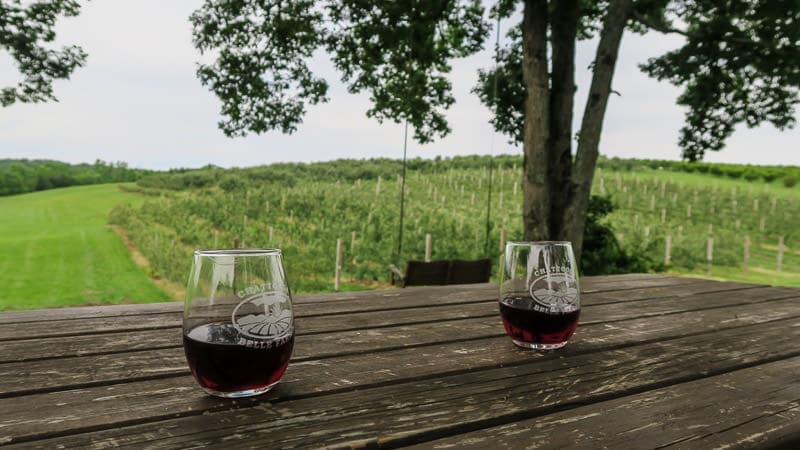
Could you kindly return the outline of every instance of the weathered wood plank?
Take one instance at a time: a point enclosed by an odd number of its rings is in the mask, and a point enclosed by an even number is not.
[[[116,333],[4,341],[0,362],[13,362],[70,356],[84,356],[150,348],[157,349],[180,346],[178,324],[173,320],[174,328],[157,327],[131,333],[123,329]],[[603,320],[620,320],[669,312],[673,313],[692,310],[784,298],[799,291],[786,288],[759,287],[737,290],[733,296],[730,292],[716,289],[709,293],[698,293],[659,298],[651,297],[646,301],[627,303],[612,301],[594,306],[588,295],[583,310],[581,321],[585,324]],[[449,307],[434,307],[392,311],[388,314],[384,311],[332,316],[324,315],[298,316],[298,336],[343,330],[389,327],[393,324],[412,324],[443,320],[452,320],[461,317],[482,318],[491,322],[491,317],[498,317],[496,303],[492,300],[479,303]],[[466,339],[473,339],[479,336],[470,335],[468,323],[461,326],[464,330],[459,335]],[[326,340],[321,344],[321,348],[328,348]]]
[[[406,303],[422,297],[422,302],[408,303],[407,307],[424,305],[425,299],[451,296],[457,298],[467,293],[484,293],[494,297],[497,293],[497,286],[492,284],[472,284],[464,285],[417,287],[405,289],[392,289],[388,290],[296,295],[294,299],[295,304],[330,303],[341,302],[351,304],[355,301],[359,304],[357,309],[338,310],[339,312],[352,311],[360,311],[364,304],[385,301],[396,303]],[[107,317],[118,317],[132,315],[143,315],[181,312],[182,302],[166,302],[160,303],[113,305],[61,308],[21,311],[7,311],[0,313],[0,324]],[[585,277],[581,279],[582,289],[590,291],[611,291],[629,287],[629,283],[638,283],[640,288],[689,284],[700,281],[692,278],[682,278],[651,274],[628,274],[609,276]],[[714,282],[720,285],[724,283]]]
[[[538,353],[512,351],[509,341],[498,324],[497,333],[485,339],[458,340],[418,346],[412,348],[372,352],[330,358],[331,348],[318,339],[299,338],[290,371],[284,380],[292,380],[292,373],[302,368],[317,372],[316,392],[380,383],[395,382],[447,371],[495,367],[539,358]],[[33,361],[0,365],[0,379],[6,380],[0,387],[0,397],[35,393],[39,391],[53,391],[145,380],[158,377],[189,375],[182,349],[179,344],[167,349],[136,352],[129,352],[56,360]],[[592,352],[661,339],[672,339],[677,337],[800,316],[798,306],[799,298],[771,302],[762,312],[753,311],[751,306],[745,305],[698,313],[692,311],[660,317],[630,319],[624,322],[609,324],[601,322],[581,326],[575,339],[570,345],[569,354]],[[422,360],[412,365],[397,366],[397,362]]]
[[[81,318],[62,320],[0,324],[0,341],[10,341],[18,339],[31,339],[49,337],[69,337],[87,334],[96,334],[133,331],[140,332],[179,326],[181,318],[177,314],[161,313],[159,314],[127,315],[116,317]],[[373,311],[392,311],[380,316],[389,319],[399,310],[426,307],[485,302],[497,299],[497,291],[495,285],[484,285],[483,289],[466,293],[459,291],[449,294],[440,287],[436,290],[442,295],[435,298],[414,297],[401,300],[385,296],[397,292],[408,292],[408,290],[387,292],[383,297],[362,299],[341,303],[308,304],[302,303],[295,304],[295,313],[298,318],[307,317],[318,317],[330,323],[335,323],[335,319],[327,320],[329,316],[335,314],[355,313],[354,320],[362,314],[367,314]],[[705,292],[734,291],[758,288],[760,286],[722,283],[711,281],[698,282],[692,278],[693,283],[632,289],[616,292],[604,291],[583,295],[582,300],[585,305],[600,303],[630,301],[682,295],[693,295]],[[688,279],[658,278],[663,281],[686,280]],[[0,361],[5,360],[0,353]],[[434,288],[418,288],[429,290]]]
[[[412,447],[419,449],[514,449],[523,447],[533,449],[567,448],[584,449],[611,448],[660,448],[670,446],[681,448],[735,448],[800,443],[800,384],[795,382],[800,376],[800,358],[790,358],[665,388],[576,408],[536,418],[514,422],[428,442]],[[702,393],[702,401],[698,401],[698,393]]]
[[[461,330],[454,339],[474,339],[486,335],[486,324],[496,324],[496,335],[501,335],[496,303],[489,301],[472,305],[458,305],[452,308],[434,308],[392,312],[392,315],[374,312],[337,316],[331,320],[326,315],[298,319],[298,335],[300,340],[306,339],[308,335],[326,332],[333,332],[339,334],[332,339],[319,342],[314,346],[329,357],[343,348],[331,344],[358,332],[356,325],[360,325],[364,328],[387,328],[383,330],[374,330],[368,335],[376,338],[373,346],[362,350],[379,350],[382,343],[397,342],[391,339],[384,342],[378,339],[383,333],[391,335],[409,330],[398,330],[392,323],[408,325],[436,320],[453,320],[465,315],[482,325],[474,331],[470,327],[471,322],[460,322],[454,325]],[[0,363],[28,361],[50,358],[104,354],[133,350],[160,349],[180,346],[180,335],[176,324],[175,328],[147,330],[134,333],[124,332],[105,334],[9,341],[3,343],[3,351],[0,355]],[[781,288],[762,288],[737,291],[735,296],[722,292],[662,298],[657,301],[646,301],[631,303],[611,303],[594,306],[590,304],[583,308],[580,327],[605,320],[620,320],[668,313],[676,313],[729,305],[753,303],[783,298],[798,291]],[[401,313],[419,314],[416,319],[405,317],[406,323],[399,321]],[[412,333],[418,338],[434,327],[424,327]],[[420,341],[410,341],[414,345],[420,345]]]
[[[152,382],[134,383],[107,387],[105,393],[90,389],[49,394],[49,402],[64,403],[58,416],[62,422],[53,423],[52,416],[28,413],[37,396],[4,400],[0,415],[0,438],[10,443],[57,436],[57,440],[37,442],[46,446],[58,443],[67,446],[147,445],[158,448],[194,446],[265,446],[286,448],[330,445],[353,446],[395,446],[419,442],[550,414],[560,409],[622,397],[800,355],[793,343],[800,337],[800,318],[783,321],[598,352],[569,355],[549,354],[521,364],[414,380],[409,382],[347,392],[304,398],[316,379],[282,383],[272,395],[260,400],[239,402],[250,407],[200,414],[201,410],[228,409],[233,403],[198,396],[181,388],[179,379],[167,379],[158,391]],[[153,419],[153,400],[160,404],[158,419],[173,415],[185,417],[138,425],[137,421]],[[105,426],[114,428],[102,431],[90,431]],[[82,429],[92,432],[69,436]],[[96,405],[89,411],[86,403]]]
[[[89,334],[76,336],[13,340],[0,343],[0,364],[4,363],[41,360],[76,356],[83,357],[121,352],[154,349],[172,348],[180,345],[180,331],[178,327],[162,329],[145,330],[134,333],[124,332],[93,335]]]

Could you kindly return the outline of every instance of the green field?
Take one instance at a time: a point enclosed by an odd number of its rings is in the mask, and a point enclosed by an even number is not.
[[[433,237],[432,259],[499,257],[500,236],[505,229],[508,241],[521,239],[521,194],[519,160],[496,158],[492,178],[492,208],[489,220],[490,240],[486,248],[486,201],[489,190],[488,159],[467,158],[456,163],[450,160],[414,160],[407,176],[403,251],[396,257],[398,224],[399,174],[398,161],[378,160],[320,163],[313,165],[280,165],[238,170],[209,169],[205,171],[158,175],[137,185],[101,185],[67,188],[0,198],[0,310],[87,304],[162,301],[178,295],[192,262],[191,253],[197,248],[226,248],[237,242],[245,247],[277,247],[283,250],[289,280],[295,292],[332,291],[337,238],[344,243],[343,290],[387,288],[390,262],[401,266],[409,259],[423,259],[426,233]],[[800,235],[796,232],[800,210],[800,187],[786,188],[779,178],[769,183],[706,174],[677,172],[640,167],[632,171],[598,170],[593,193],[610,197],[617,208],[605,219],[627,252],[648,257],[654,269],[689,276],[707,276],[706,246],[709,236],[715,240],[711,278],[800,287]],[[124,243],[107,223],[119,224],[147,260],[147,270],[138,267]],[[743,274],[744,237],[751,239],[749,273]],[[785,238],[782,270],[777,269],[778,237]],[[671,265],[663,266],[666,238],[672,241]]]
[[[146,302],[169,300],[168,295],[152,283],[141,269],[135,265],[127,248],[107,224],[108,211],[115,205],[125,203],[137,205],[142,202],[141,196],[121,192],[116,184],[106,184],[66,188],[0,198],[0,310],[37,308],[86,304],[106,304],[126,302]]]

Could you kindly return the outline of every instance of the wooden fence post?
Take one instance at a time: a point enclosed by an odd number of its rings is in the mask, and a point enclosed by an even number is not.
[[[650,210],[653,211],[655,210],[655,203],[656,199],[655,195],[653,195],[651,196],[650,205]]]
[[[500,241],[500,253],[498,263],[498,270],[500,274],[504,270],[505,258],[505,246],[507,238],[507,231],[505,227],[501,228]]]
[[[649,237],[650,233],[650,226],[645,226],[644,229],[644,235],[645,237]]]
[[[219,234],[219,230],[215,229],[214,232],[214,243],[213,247],[216,248],[218,247]]]
[[[340,283],[341,273],[342,265],[341,267],[342,253],[342,240],[337,238],[336,245],[335,273],[334,288],[337,293],[340,289]]]
[[[238,249],[240,245],[240,243],[239,238],[234,238],[233,244],[233,248],[236,249]]]
[[[665,261],[665,266],[669,266],[671,263],[671,255],[672,239],[671,235],[667,235],[665,241],[665,256],[664,263]]]
[[[356,231],[352,231],[351,234],[351,241],[350,250],[351,254],[354,254],[354,252],[356,241]]]
[[[765,217],[761,217],[759,223],[759,229],[762,233],[765,229]]]
[[[692,205],[687,205],[687,218],[691,218],[692,210]]]
[[[782,270],[784,251],[784,236],[779,236],[779,239],[777,253],[777,271],[779,272],[783,271]]]
[[[749,270],[750,248],[751,244],[749,236],[745,236],[744,243],[743,267],[743,273],[745,276],[749,275]]]
[[[711,276],[712,271],[713,251],[714,241],[713,237],[709,237],[707,241],[707,252],[706,256],[708,265],[707,266],[707,276]]]
[[[431,260],[432,246],[432,237],[430,233],[427,233],[425,237],[425,254],[424,261],[426,262],[430,262]]]
[[[661,210],[661,222],[662,224],[665,223],[666,219],[666,210],[667,209],[663,208]]]

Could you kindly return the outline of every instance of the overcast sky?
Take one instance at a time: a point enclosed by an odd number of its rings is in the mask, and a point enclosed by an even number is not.
[[[95,0],[84,4],[81,16],[60,22],[59,41],[80,44],[90,55],[86,66],[77,70],[71,80],[56,83],[57,103],[19,104],[0,109],[0,158],[45,158],[71,162],[124,161],[135,167],[162,169],[174,167],[195,167],[211,163],[222,166],[245,166],[282,161],[315,161],[341,158],[402,157],[402,126],[391,123],[380,124],[364,116],[369,104],[367,95],[354,96],[345,91],[323,54],[314,60],[315,69],[331,82],[330,103],[311,107],[300,129],[293,136],[272,132],[264,135],[227,139],[218,128],[219,102],[195,77],[195,64],[199,55],[192,45],[188,15],[203,2],[197,0],[180,2]],[[622,95],[611,97],[599,150],[607,156],[678,159],[677,137],[684,113],[674,102],[680,91],[673,86],[650,79],[639,71],[636,65],[681,43],[676,39],[655,34],[642,37],[628,33],[624,38],[613,88]],[[487,121],[490,114],[469,91],[475,83],[477,68],[491,65],[492,54],[486,52],[455,63],[452,78],[456,103],[447,114],[453,132],[446,138],[428,145],[409,144],[409,156],[432,157],[438,155],[521,153],[521,149],[508,145],[504,136],[494,135]],[[800,164],[800,130],[778,131],[769,124],[754,130],[739,128],[724,151],[707,155],[707,161],[765,164]],[[590,76],[587,68],[594,51],[593,43],[582,43],[578,50],[578,110],[575,117],[580,118]],[[9,57],[3,53],[0,57],[0,87],[15,83],[18,75]]]

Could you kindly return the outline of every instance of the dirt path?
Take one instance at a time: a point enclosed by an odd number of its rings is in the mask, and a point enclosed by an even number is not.
[[[146,273],[152,282],[157,286],[166,292],[169,296],[175,300],[183,300],[185,295],[185,287],[177,283],[158,277],[153,277],[151,267],[148,260],[135,246],[133,242],[122,228],[117,225],[111,225],[113,230],[122,240],[125,245],[128,249],[135,264]]]

